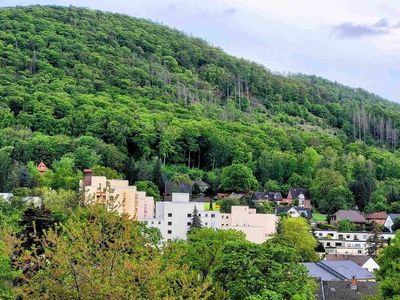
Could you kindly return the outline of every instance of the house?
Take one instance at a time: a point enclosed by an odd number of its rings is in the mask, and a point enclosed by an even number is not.
[[[361,231],[355,232],[339,232],[335,230],[315,230],[314,233],[319,242],[324,248],[326,254],[335,254],[358,255],[367,255],[369,246],[368,239],[374,234],[370,232]],[[389,241],[394,238],[394,234],[390,233],[380,233],[379,237],[382,241],[383,246],[384,246],[391,242]]]
[[[281,207],[277,207],[276,210],[276,215],[278,216],[284,214],[290,215],[292,217],[304,217],[308,219],[311,219],[312,217],[312,211],[310,208],[298,207],[292,207],[285,206]]]
[[[233,192],[226,197],[226,198],[231,199],[241,200],[243,198],[247,196],[247,194],[245,193],[237,193]]]
[[[377,283],[370,281],[361,281],[353,280],[351,281],[318,281],[317,283],[316,300],[364,300],[371,296],[377,295]]]
[[[40,207],[42,205],[42,201],[41,197],[35,196],[24,196],[26,197],[22,197],[22,201],[23,201],[28,204],[32,205],[36,207]],[[14,195],[13,193],[0,193],[0,198],[4,199],[6,201],[10,201]]]
[[[360,266],[354,262],[349,260],[339,260],[331,261],[324,260],[317,262],[307,262],[302,264],[307,268],[309,276],[314,278],[318,278],[323,281],[349,281],[353,279],[364,281],[375,281],[375,277],[372,273],[365,269]]]
[[[341,221],[343,220],[347,220],[357,225],[365,225],[367,222],[366,218],[358,211],[356,210],[339,210],[334,214],[332,215],[330,220],[330,224],[336,224]]]
[[[189,193],[172,193],[171,201],[156,202],[155,215],[148,218],[140,219],[148,226],[157,228],[160,230],[163,242],[170,240],[180,239],[185,240],[187,237],[187,233],[190,228],[193,215],[194,208],[196,208],[202,224],[204,227],[215,228],[221,228],[220,221],[221,219],[218,211],[206,211],[204,208],[206,203],[200,202],[191,202]]]
[[[379,265],[377,263],[371,256],[365,255],[357,255],[337,254],[328,254],[326,255],[325,255],[324,259],[328,261],[333,261],[350,260],[354,262],[358,265],[372,273],[374,271],[379,269]]]
[[[308,189],[302,188],[293,188],[289,190],[287,198],[282,200],[282,203],[286,203],[289,205],[293,205],[295,200],[298,200],[298,205],[296,206],[302,207],[309,208],[313,207],[311,205],[310,193]]]
[[[108,210],[128,214],[130,218],[137,219],[141,219],[151,217],[154,215],[154,201],[153,197],[146,196],[146,193],[137,190],[136,186],[130,186],[128,180],[122,180],[108,179],[104,176],[92,176],[92,172],[91,169],[85,169],[83,179],[80,184],[83,190],[85,202],[90,204],[93,203],[100,203],[105,204]]]
[[[210,185],[202,180],[195,180],[193,181],[192,182],[192,190],[194,190],[194,186],[197,185],[199,188],[200,193],[204,193],[209,187],[210,189]]]
[[[278,202],[282,201],[282,194],[279,192],[253,192],[251,200],[255,203],[259,203],[269,201]]]
[[[13,196],[13,194],[11,193],[0,193],[0,198],[5,199],[3,200],[9,201]]]
[[[164,182],[164,201],[171,201],[172,199],[172,193],[188,193],[190,198],[192,197],[192,186],[191,184],[181,183],[176,183],[166,180]]]
[[[301,194],[303,195],[305,199],[310,200],[311,198],[311,196],[309,190],[305,188],[291,188],[288,193],[287,198],[289,200],[299,199],[299,197]]]
[[[393,227],[395,220],[396,222],[396,219],[400,217],[400,214],[394,214],[392,213],[388,215],[385,221],[384,226],[385,227],[391,231],[389,232],[393,232],[392,225]]]
[[[37,170],[39,171],[40,175],[44,175],[44,174],[47,170],[48,169],[46,165],[45,165],[43,161],[41,161],[37,166]]]
[[[374,223],[372,222],[382,225],[384,225],[386,220],[388,216],[389,215],[385,212],[373,212],[375,213],[368,214],[367,213],[365,217],[368,223]]]
[[[262,243],[266,241],[270,236],[276,232],[276,224],[279,218],[274,214],[257,214],[256,209],[252,209],[247,206],[231,206],[231,213],[220,213],[221,223],[221,229],[231,229],[244,232],[246,239],[252,242],[257,243]]]

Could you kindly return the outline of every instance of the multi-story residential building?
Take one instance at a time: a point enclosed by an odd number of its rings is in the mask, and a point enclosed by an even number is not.
[[[190,228],[195,207],[203,227],[217,228],[221,228],[220,221],[220,215],[218,211],[207,211],[204,209],[205,203],[201,202],[190,202],[190,193],[171,193],[171,201],[157,202],[156,203],[155,217],[141,219],[148,227],[155,227],[159,229],[164,241],[176,239],[186,239],[187,233]]]
[[[252,209],[247,206],[231,206],[231,213],[220,213],[221,221],[221,229],[232,229],[244,232],[247,240],[256,243],[262,243],[268,239],[271,235],[275,233],[276,229],[276,225],[278,218],[275,214],[257,214],[256,209]]]
[[[339,232],[335,230],[317,230],[314,232],[318,240],[324,247],[327,254],[343,254],[360,255],[364,255],[368,254],[368,238],[374,235],[370,232]],[[390,239],[394,238],[394,234],[388,233],[382,233],[378,235],[381,237],[384,244],[388,243]]]
[[[137,190],[136,186],[130,186],[128,180],[122,180],[108,179],[104,176],[92,176],[92,171],[89,169],[85,169],[83,179],[80,184],[83,189],[84,196],[87,203],[102,203],[106,205],[109,210],[128,214],[131,218],[140,220],[141,219],[154,217],[154,201],[153,197],[146,196],[146,193]]]

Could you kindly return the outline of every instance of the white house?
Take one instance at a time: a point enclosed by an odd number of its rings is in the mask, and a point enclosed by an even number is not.
[[[172,193],[172,201],[156,202],[155,217],[151,218],[138,219],[150,227],[155,227],[160,230],[163,240],[164,241],[176,239],[186,239],[188,231],[190,227],[192,219],[192,215],[195,207],[201,220],[203,227],[217,228],[221,228],[220,220],[221,220],[219,212],[215,211],[204,211],[204,203],[200,202],[189,202],[190,193]]]
[[[390,232],[393,232],[392,227],[393,226],[396,219],[400,217],[400,214],[389,214],[384,224],[384,226],[390,230]]]

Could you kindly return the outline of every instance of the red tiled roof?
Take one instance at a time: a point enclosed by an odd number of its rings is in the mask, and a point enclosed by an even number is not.
[[[366,215],[366,219],[386,219],[388,215],[386,212],[376,212],[374,213],[368,214]]]

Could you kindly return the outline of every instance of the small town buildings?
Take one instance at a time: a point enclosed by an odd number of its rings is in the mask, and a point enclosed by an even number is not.
[[[324,260],[331,261],[341,261],[348,260],[352,261],[361,267],[367,270],[372,273],[376,270],[378,270],[379,266],[375,260],[370,256],[366,255],[357,255],[337,254],[329,254],[325,255]]]
[[[395,221],[400,217],[400,214],[394,214],[392,213],[388,215],[384,223],[384,227],[386,227],[391,232],[393,232],[394,231],[392,227],[393,226]]]
[[[345,260],[329,261],[324,260],[317,262],[307,262],[302,264],[307,268],[309,276],[317,278],[323,281],[350,281],[355,278],[358,281],[375,281],[375,277],[372,273],[358,265],[354,262],[349,260]]]
[[[85,169],[83,179],[80,183],[84,194],[85,202],[90,203],[101,203],[106,205],[108,210],[128,214],[130,218],[138,219],[151,218],[154,214],[154,201],[153,197],[146,196],[146,193],[137,190],[136,186],[130,186],[128,180],[124,180],[108,179],[104,176],[93,176],[91,169]]]
[[[282,201],[282,194],[279,192],[253,192],[251,199],[254,203],[260,203],[269,201],[278,203]]]
[[[313,218],[312,217],[312,212],[311,208],[298,207],[290,206],[283,206],[281,207],[277,207],[276,210],[276,215],[281,216],[279,215],[285,214],[289,215],[289,216],[297,218],[298,217],[303,217],[309,219]]]
[[[365,225],[367,222],[366,218],[359,211],[355,210],[339,210],[334,214],[332,215],[330,220],[330,224],[336,224],[343,220],[347,220],[357,225]]]
[[[375,212],[373,213],[364,215],[368,223],[376,223],[382,225],[384,225],[386,220],[388,216],[389,215],[385,212]]]
[[[252,209],[247,206],[231,206],[231,213],[220,213],[221,223],[221,229],[232,229],[244,232],[247,240],[256,243],[262,243],[266,241],[270,236],[276,232],[276,224],[279,218],[274,214],[257,214],[256,209]]]
[[[323,245],[326,254],[334,254],[357,255],[367,255],[369,246],[368,239],[374,234],[370,232],[359,231],[361,232],[339,232],[335,230],[315,230],[314,233],[319,242]],[[394,238],[394,234],[388,233],[380,233],[379,236],[382,240],[383,245],[389,244],[390,240]]]
[[[180,239],[186,239],[187,233],[190,228],[192,220],[194,208],[196,208],[203,227],[216,228],[221,228],[220,220],[221,221],[220,215],[218,211],[207,211],[204,209],[205,203],[201,202],[191,202],[189,193],[172,193],[171,201],[156,202],[155,216],[139,219],[144,222],[147,226],[158,228],[160,231],[164,242],[169,240]]]

